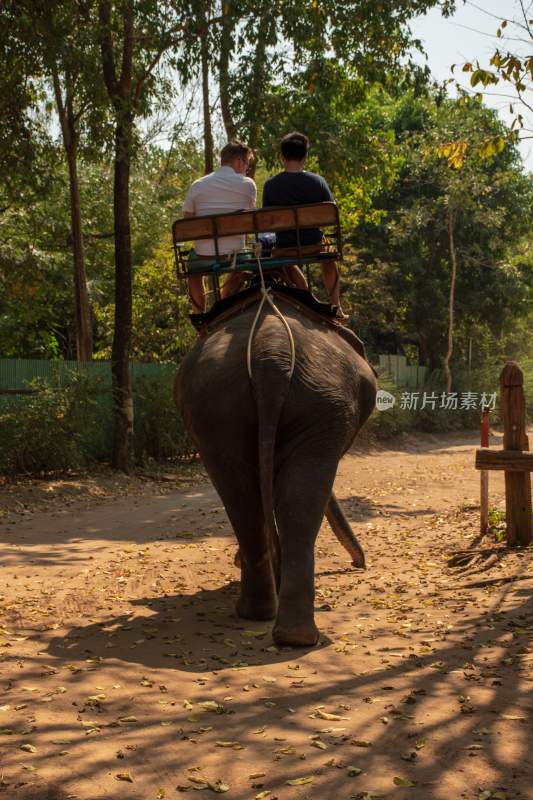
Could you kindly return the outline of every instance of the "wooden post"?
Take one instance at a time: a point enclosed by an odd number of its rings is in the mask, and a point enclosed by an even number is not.
[[[481,535],[485,535],[488,531],[488,515],[489,511],[488,488],[488,470],[480,470],[480,531]],[[481,448],[489,448],[489,409],[483,409],[482,413],[480,431],[481,437]]]
[[[500,376],[501,408],[504,430],[503,445],[505,451],[517,451],[530,450],[526,434],[526,425],[525,402],[523,387],[523,373],[516,362],[508,362],[503,368]],[[525,546],[533,542],[533,527],[531,493],[531,478],[529,472],[505,471],[507,543],[510,546]]]

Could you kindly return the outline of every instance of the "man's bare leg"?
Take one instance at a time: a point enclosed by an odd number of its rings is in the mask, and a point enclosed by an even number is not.
[[[336,262],[332,260],[333,261],[326,261],[321,264],[323,283],[327,294],[331,304],[340,308],[340,277],[338,268]]]
[[[304,274],[300,268],[296,265],[291,265],[283,268],[283,271],[286,279],[297,288],[306,290],[309,288]]]
[[[241,290],[246,278],[245,272],[231,272],[225,280],[221,292],[221,299],[226,299]]]
[[[205,291],[202,276],[189,276],[188,283],[189,296],[192,303],[194,313],[204,313],[205,309]]]

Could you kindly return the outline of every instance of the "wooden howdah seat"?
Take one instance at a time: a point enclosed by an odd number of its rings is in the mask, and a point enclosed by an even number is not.
[[[338,208],[332,201],[283,207],[270,207],[238,212],[190,217],[177,220],[172,227],[177,276],[184,279],[192,275],[209,275],[212,279],[215,300],[220,298],[218,275],[236,270],[241,271],[258,272],[258,257],[263,271],[279,270],[292,264],[307,265],[327,260],[342,260],[342,239]],[[265,253],[258,234],[295,231],[296,245],[285,254],[282,249],[273,253]],[[213,239],[215,254],[212,260],[206,260],[206,268],[198,267],[197,261],[193,270],[189,269],[188,257],[192,251],[192,241]],[[219,242],[221,237],[247,235],[247,248],[237,254],[220,255]],[[301,244],[301,231],[310,228],[320,228],[324,234],[323,244],[311,247]]]

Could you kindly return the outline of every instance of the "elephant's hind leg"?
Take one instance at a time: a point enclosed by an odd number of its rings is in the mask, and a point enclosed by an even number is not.
[[[277,643],[295,646],[312,646],[318,641],[318,631],[314,619],[314,549],[316,537],[323,519],[325,506],[329,499],[337,465],[337,457],[328,458],[322,455],[324,449],[311,442],[300,448],[280,470],[276,478],[276,514],[281,546],[281,580],[278,612],[272,636]]]

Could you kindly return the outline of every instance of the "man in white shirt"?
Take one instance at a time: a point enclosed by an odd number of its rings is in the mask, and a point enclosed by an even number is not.
[[[184,201],[183,210],[184,216],[188,217],[253,209],[256,204],[256,186],[253,180],[246,175],[252,152],[248,146],[238,141],[231,141],[221,151],[221,166],[215,171],[195,181],[190,188]],[[216,259],[214,240],[207,239],[195,242],[195,249],[189,260],[189,269],[203,268]],[[205,293],[202,275],[188,277],[189,293],[195,313],[202,313],[205,309]],[[245,247],[245,235],[219,238],[218,242],[219,256],[228,255]],[[243,281],[242,273],[232,272],[226,280],[223,287],[222,296],[227,297],[239,289]]]

